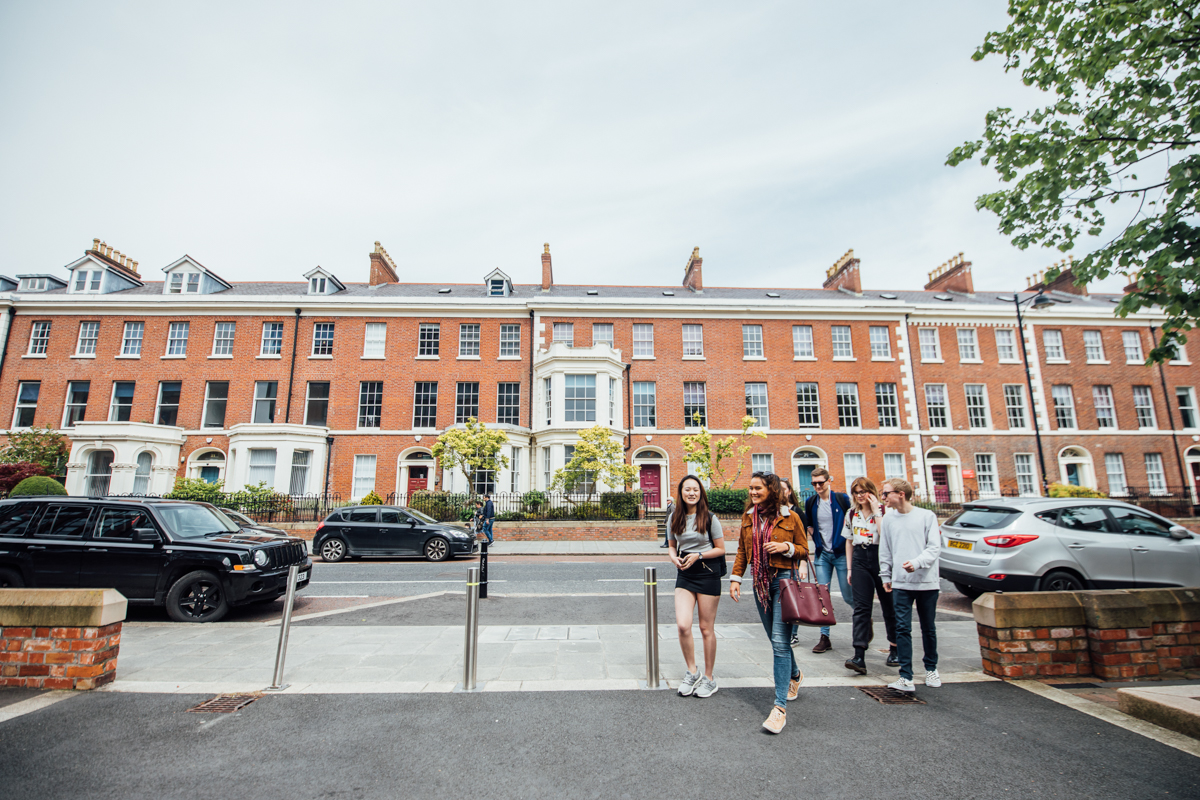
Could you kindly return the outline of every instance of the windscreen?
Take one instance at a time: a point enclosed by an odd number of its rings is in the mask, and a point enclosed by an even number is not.
[[[406,512],[421,522],[427,524],[439,524],[433,518],[421,512],[411,508],[405,508]]]
[[[241,529],[222,513],[201,505],[166,505],[154,507],[174,536],[185,538],[199,538],[208,534],[236,532]]]
[[[968,506],[946,521],[945,525],[966,529],[996,529],[1005,527],[1014,521],[1020,516],[1021,512],[1015,509],[979,506]]]

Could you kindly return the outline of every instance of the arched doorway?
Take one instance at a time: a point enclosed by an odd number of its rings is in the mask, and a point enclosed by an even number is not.
[[[933,501],[940,503],[950,503],[954,497],[962,498],[963,491],[960,460],[957,453],[950,448],[940,447],[928,451],[925,457],[928,483],[932,487]]]
[[[1185,453],[1191,493],[1191,501],[1194,506],[1200,504],[1200,446],[1192,446]]]
[[[431,453],[425,450],[414,450],[401,455],[398,479],[399,484],[398,490],[410,497],[414,492],[432,489],[434,466],[434,459]]]
[[[817,467],[827,467],[827,457],[824,451],[819,448],[811,447],[805,447],[794,452],[791,458],[792,464],[792,470],[793,490],[799,500],[804,501],[816,494],[811,484],[812,472]]]
[[[111,450],[96,450],[89,455],[86,479],[87,495],[94,497],[102,497],[109,494],[114,454]]]
[[[190,477],[199,479],[211,484],[220,483],[223,479],[226,463],[225,454],[219,450],[209,450],[191,455]]]
[[[1058,456],[1059,468],[1062,483],[1069,485],[1085,487],[1093,489],[1097,488],[1091,456],[1085,447],[1071,446],[1061,450]]]
[[[668,460],[663,452],[655,448],[645,448],[634,454],[633,463],[637,467],[638,487],[643,493],[643,500],[648,508],[660,508],[665,504],[671,493],[668,470]]]

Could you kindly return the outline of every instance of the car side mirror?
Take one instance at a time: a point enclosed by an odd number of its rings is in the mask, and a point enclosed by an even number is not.
[[[139,528],[134,530],[132,541],[136,543],[158,543],[162,541],[160,534],[153,528]]]
[[[417,522],[414,518],[409,517],[407,520],[407,524],[411,527],[412,526],[416,526]]]
[[[1182,526],[1172,526],[1169,530],[1169,534],[1172,539],[1179,540],[1183,540],[1192,538],[1192,533]]]

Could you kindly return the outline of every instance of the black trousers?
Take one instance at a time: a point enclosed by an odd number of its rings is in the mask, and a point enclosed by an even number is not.
[[[852,548],[851,581],[854,602],[853,609],[852,644],[855,649],[866,651],[873,638],[873,621],[872,616],[875,594],[879,595],[888,643],[895,642],[895,614],[892,594],[885,591],[879,573],[879,545],[856,546]]]

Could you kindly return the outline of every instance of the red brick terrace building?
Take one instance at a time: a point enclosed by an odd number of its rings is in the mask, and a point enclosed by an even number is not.
[[[829,269],[821,289],[704,287],[698,248],[687,261],[682,284],[667,286],[556,285],[547,245],[540,284],[515,284],[499,269],[470,284],[401,282],[396,266],[378,243],[369,258],[370,283],[345,283],[319,266],[294,282],[232,284],[187,255],[163,268],[163,281],[144,280],[135,262],[98,240],[62,274],[0,278],[0,304],[7,312],[0,376],[0,412],[14,429],[49,424],[73,440],[67,479],[70,492],[167,492],[177,475],[224,481],[228,489],[260,481],[292,494],[336,492],[346,499],[426,488],[466,490],[466,477],[438,465],[429,452],[439,433],[473,416],[508,433],[510,468],[481,481],[500,492],[545,489],[584,426],[608,425],[624,439],[641,487],[658,503],[687,470],[679,440],[699,416],[715,435],[738,434],[743,415],[754,415],[767,437],[753,439],[752,466],[788,475],[804,487],[814,465],[826,465],[842,488],[856,475],[907,477],[926,496],[940,500],[999,493],[1040,494],[1043,480],[1196,500],[1200,471],[1197,371],[1184,353],[1164,367],[1143,365],[1162,316],[1150,311],[1122,320],[1112,314],[1118,296],[1090,294],[1063,278],[1048,287],[1033,282],[1019,297],[1042,288],[1055,306],[1027,312],[1019,332],[1012,294],[974,292],[970,264],[958,256],[932,272],[923,291],[863,289],[858,260],[850,250]],[[1022,359],[1022,341],[1031,367],[1032,398]]]

